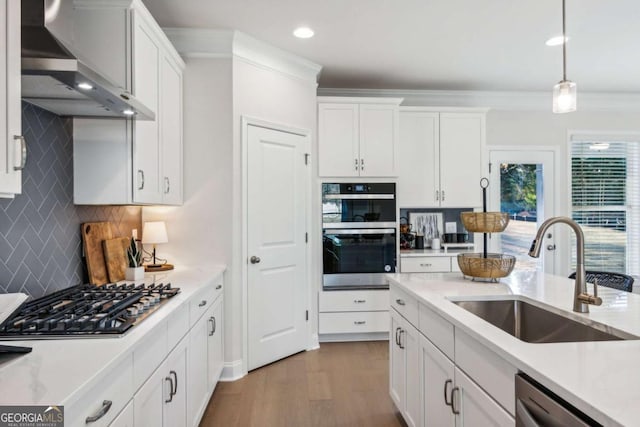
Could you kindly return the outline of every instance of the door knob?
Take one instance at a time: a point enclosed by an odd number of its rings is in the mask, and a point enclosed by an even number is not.
[[[261,259],[259,258],[261,257],[253,256],[250,258],[250,262],[253,264],[255,264],[260,263]]]
[[[550,244],[547,246],[547,250],[552,251],[556,249],[556,245],[554,244]]]

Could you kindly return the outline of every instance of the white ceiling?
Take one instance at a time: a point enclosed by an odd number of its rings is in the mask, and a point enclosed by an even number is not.
[[[162,27],[235,29],[324,66],[319,81],[321,88],[337,88],[548,91],[562,76],[561,47],[547,47],[544,42],[550,37],[561,33],[561,0],[142,0]],[[570,38],[568,46],[567,78],[577,83],[580,92],[640,93],[640,0],[567,0],[567,34]],[[315,37],[305,40],[292,37],[293,28],[307,24],[316,31]]]

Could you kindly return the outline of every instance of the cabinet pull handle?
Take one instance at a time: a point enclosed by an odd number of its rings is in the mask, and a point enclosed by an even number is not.
[[[206,300],[202,300],[199,304],[198,306],[200,307],[204,307],[207,303],[207,301]]]
[[[398,338],[399,331],[402,329],[399,327],[396,328],[395,339],[396,345],[400,346],[399,340],[399,336]]]
[[[439,190],[436,190],[436,201],[440,201],[440,194]]]
[[[14,165],[13,169],[16,171],[23,170],[26,164],[27,158],[27,153],[26,140],[24,136],[20,135],[14,135],[14,141],[19,141],[20,145],[20,154],[18,166]]]
[[[168,177],[164,177],[165,183],[165,194],[168,194],[170,191],[170,179]]]
[[[400,299],[396,299],[396,303],[399,305],[403,306],[406,305],[404,300]]]
[[[211,317],[208,319],[211,327],[211,329],[208,335],[211,336],[213,336],[215,332],[215,326],[214,319],[215,318]]]
[[[169,390],[169,398],[167,399],[165,399],[165,403],[169,403],[172,402],[173,394],[173,380],[170,376],[166,376],[164,380],[169,382],[170,389]]]
[[[399,347],[402,349],[406,348],[403,346],[402,339],[403,334],[406,332],[404,329],[402,329],[400,330],[399,339]]]
[[[445,403],[447,406],[451,406],[453,402],[447,399],[448,391],[448,386],[453,384],[451,379],[447,379],[444,384],[444,399]]]
[[[441,201],[445,201],[445,192],[443,189],[441,192]]]
[[[357,158],[355,159],[354,160],[355,171],[358,171],[359,167],[358,160]]]
[[[215,334],[217,327],[217,322],[215,316],[211,317],[213,318],[213,333]]]
[[[176,395],[178,390],[178,379],[176,371],[171,370],[170,373],[174,378],[175,380],[175,388],[173,388],[172,393],[172,395]]]
[[[430,267],[433,265],[429,263],[421,263],[420,266],[425,267]]]
[[[456,409],[455,404],[455,395],[456,391],[460,392],[460,388],[456,386],[456,387],[453,388],[451,392],[451,407],[452,413],[456,415],[460,414],[460,413],[459,409]]]
[[[221,289],[222,288],[222,284],[218,284],[215,288],[217,290]]]
[[[144,188],[145,182],[144,171],[140,169],[138,171],[139,178],[140,176],[139,182],[140,180],[140,185],[138,188],[138,190],[143,190]]]
[[[366,321],[354,321],[354,324],[357,325],[361,325],[366,324]]]
[[[110,400],[104,400],[100,409],[97,414],[90,416],[89,416],[85,419],[85,423],[87,424],[95,422],[103,417],[110,409],[112,405],[112,401]]]
[[[364,159],[361,158],[360,161],[360,167],[361,171],[363,171],[365,166],[364,165]]]
[[[353,301],[357,304],[364,303],[367,301],[363,299],[357,299]]]

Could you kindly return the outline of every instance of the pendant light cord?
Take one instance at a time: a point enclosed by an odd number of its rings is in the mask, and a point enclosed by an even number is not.
[[[567,41],[566,34],[566,30],[565,7],[565,0],[562,0],[562,26],[563,48],[563,81],[567,81],[566,74],[566,47]]]

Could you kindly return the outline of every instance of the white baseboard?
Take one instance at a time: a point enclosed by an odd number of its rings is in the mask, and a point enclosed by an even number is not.
[[[389,332],[378,332],[376,333],[365,333],[343,334],[323,334],[319,335],[319,342],[340,342],[363,341],[385,341],[389,339]]]
[[[230,362],[225,362],[221,377],[220,376],[220,381],[228,382],[235,381],[245,376],[248,373],[243,372],[242,365],[242,360],[241,359]]]

